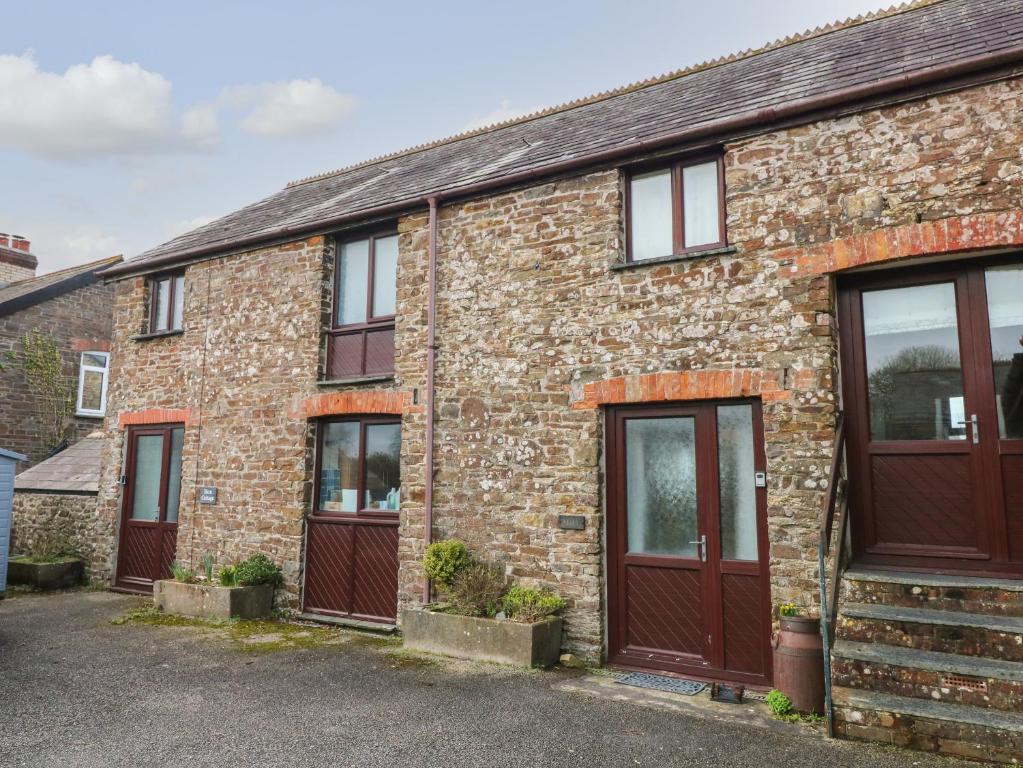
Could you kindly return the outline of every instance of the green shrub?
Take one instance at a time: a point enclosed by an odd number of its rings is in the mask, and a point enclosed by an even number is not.
[[[205,577],[206,583],[212,583],[213,579],[213,572],[215,560],[213,555],[208,552],[203,555],[203,570]]]
[[[235,567],[235,575],[237,584],[243,586],[250,586],[262,584],[270,584],[277,588],[283,583],[283,576],[280,568],[265,555],[261,553],[257,553],[238,563]]]
[[[219,573],[219,580],[221,585],[225,587],[233,587],[237,585],[237,568],[233,565],[222,567]]]
[[[507,587],[504,567],[499,564],[485,561],[473,561],[468,565],[459,569],[456,573],[446,593],[454,612],[464,615],[480,617],[493,617],[500,610]]]
[[[176,561],[172,561],[170,567],[174,580],[182,583],[191,584],[197,583],[198,578],[194,571],[184,567]]]
[[[555,594],[548,588],[537,589],[520,586],[513,586],[508,591],[503,600],[503,608],[506,614],[510,618],[523,623],[533,623],[556,614],[565,608],[566,604],[565,600]]]
[[[451,539],[436,542],[428,546],[423,561],[424,569],[427,577],[442,587],[450,587],[457,574],[471,565],[472,559],[464,543],[457,539]]]
[[[767,696],[767,702],[773,713],[779,717],[784,717],[792,713],[792,702],[787,696],[777,689],[772,689]]]

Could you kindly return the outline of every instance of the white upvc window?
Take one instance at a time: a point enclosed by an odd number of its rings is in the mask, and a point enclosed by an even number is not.
[[[81,416],[102,417],[105,413],[109,375],[109,352],[87,352],[81,353],[76,413]]]

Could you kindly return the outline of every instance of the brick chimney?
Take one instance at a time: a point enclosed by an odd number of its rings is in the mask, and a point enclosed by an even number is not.
[[[38,266],[37,258],[30,251],[30,241],[18,235],[9,235],[5,233],[0,233],[0,287],[8,284],[35,277],[35,273]]]

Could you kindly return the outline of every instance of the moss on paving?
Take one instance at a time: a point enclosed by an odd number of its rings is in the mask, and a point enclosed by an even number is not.
[[[217,620],[188,617],[165,613],[152,607],[146,607],[141,609],[130,611],[112,620],[113,625],[140,625],[164,627],[186,627],[196,629],[206,635],[226,640],[237,650],[249,653],[270,653],[280,651],[311,649],[354,643],[366,644],[365,640],[356,641],[352,634],[343,630],[311,624],[293,622],[278,618],[255,620]]]
[[[388,651],[386,655],[391,667],[395,669],[421,669],[434,667],[438,665],[438,660],[425,655],[399,648],[394,650]]]

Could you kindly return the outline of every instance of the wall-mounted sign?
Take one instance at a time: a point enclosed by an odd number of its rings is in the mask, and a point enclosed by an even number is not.
[[[581,515],[559,515],[559,528],[566,530],[585,530],[585,517]]]
[[[199,487],[199,504],[209,505],[216,504],[217,500],[217,493],[218,489],[215,487]]]

